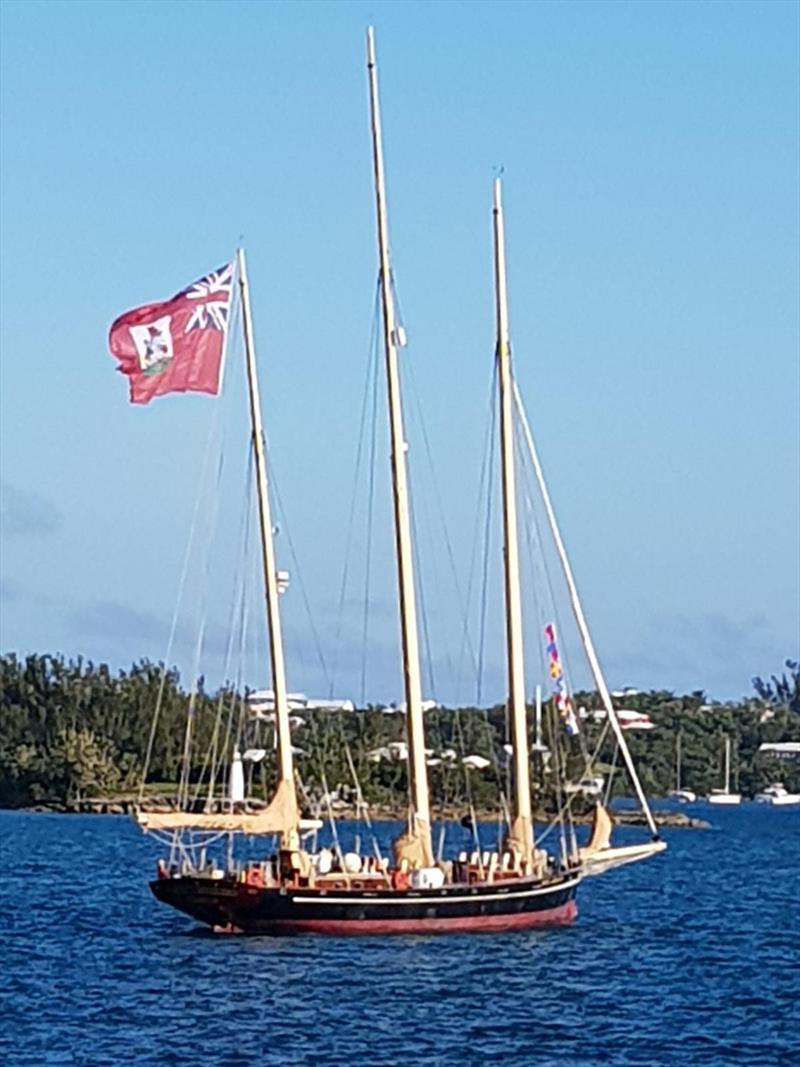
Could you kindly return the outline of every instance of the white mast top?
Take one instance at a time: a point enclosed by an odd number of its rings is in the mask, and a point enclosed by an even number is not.
[[[397,351],[398,341],[390,263],[388,226],[374,33],[371,26],[367,32],[367,55],[371,113],[371,120],[385,354],[389,408],[395,529],[404,677],[409,747],[409,781],[414,824],[410,834],[413,844],[407,854],[411,866],[431,866],[433,859],[424,736],[414,578],[406,462],[407,446],[404,433]]]
[[[508,318],[504,227],[500,178],[495,178],[493,214],[497,336],[496,349],[499,383],[500,421],[503,497],[504,563],[508,684],[508,708],[510,717],[514,764],[514,799],[510,838],[525,867],[530,868],[533,848],[527,716],[525,696],[523,642],[520,585],[514,450],[512,370]]]

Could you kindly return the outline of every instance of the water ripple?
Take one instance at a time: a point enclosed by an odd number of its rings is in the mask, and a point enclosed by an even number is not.
[[[798,873],[800,814],[747,807],[712,813],[718,832],[674,831],[666,856],[584,882],[579,895],[580,917],[573,929],[488,936],[413,937],[390,940],[226,938],[207,936],[151,898],[146,883],[154,861],[154,845],[123,818],[0,814],[0,861],[4,876],[0,929],[4,947],[0,1060],[6,1067],[205,1064],[362,1064],[390,1067],[410,1061],[444,1067],[500,1062],[545,1067],[720,1067],[733,1064],[784,1067],[799,1062],[797,1007],[800,1000]]]

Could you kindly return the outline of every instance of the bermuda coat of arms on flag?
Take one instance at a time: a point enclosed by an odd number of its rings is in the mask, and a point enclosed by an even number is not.
[[[129,378],[131,403],[145,404],[155,397],[169,393],[193,391],[214,394],[219,393],[222,363],[227,334],[233,283],[233,262],[195,282],[167,301],[145,305],[127,312],[115,320],[109,331],[109,348],[118,361],[118,369]]]

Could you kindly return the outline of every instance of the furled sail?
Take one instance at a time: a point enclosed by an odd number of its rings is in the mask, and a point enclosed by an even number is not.
[[[592,833],[589,843],[578,851],[586,874],[596,875],[614,867],[648,858],[653,855],[666,849],[666,843],[660,840],[636,845],[611,847],[610,842],[613,823],[610,815],[602,804],[597,804],[595,809]]]
[[[613,825],[610,815],[604,806],[598,803],[595,808],[592,829],[592,833],[589,843],[579,851],[580,857],[584,860],[609,847]]]
[[[139,809],[133,814],[137,823],[144,831],[163,830],[167,831],[187,829],[228,832],[238,832],[250,835],[289,834],[296,830],[299,821],[294,787],[291,782],[283,780],[279,784],[275,794],[269,805],[263,811],[242,813],[228,812],[211,813],[173,812],[150,812]]]

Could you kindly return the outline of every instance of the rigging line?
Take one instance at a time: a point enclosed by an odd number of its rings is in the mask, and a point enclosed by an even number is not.
[[[240,599],[239,636],[239,657],[240,665],[237,674],[237,685],[231,693],[227,711],[225,730],[217,764],[214,773],[218,775],[228,755],[227,766],[227,776],[223,779],[226,792],[230,795],[232,767],[232,758],[231,743],[233,720],[237,707],[237,701],[245,702],[242,670],[247,644],[249,605],[247,594],[248,579],[247,568],[249,560],[253,587],[257,588],[264,578],[257,574],[258,563],[250,548],[254,522],[255,502],[253,493],[249,490],[246,499],[249,503],[247,510],[244,532],[243,559],[243,580]],[[248,488],[251,489],[254,475],[254,452],[251,445],[248,449]],[[255,645],[255,633],[253,639]]]
[[[354,763],[349,743],[344,739],[344,749],[346,758],[356,789],[357,812],[358,816],[362,816],[370,834],[374,853],[380,865],[382,865],[382,855],[379,842],[375,833],[369,813],[369,806],[365,801],[360,782]]]
[[[323,803],[328,807],[330,820],[335,838],[336,832],[330,800],[325,770],[328,754],[327,745],[323,746],[318,723],[319,712],[314,711],[309,716],[311,740],[311,747],[314,758],[318,766],[318,778],[323,790],[323,796],[318,803],[317,807],[321,815]]]
[[[274,467],[271,467],[271,483],[278,509],[285,527],[287,540],[293,565],[297,574],[301,595],[319,664],[321,668],[325,682],[329,684],[329,675],[318,630],[315,623],[305,583],[289,525],[286,510],[283,504]]]
[[[599,662],[583,611],[580,599],[549,495],[538,455],[519,392],[515,382],[514,387],[514,398],[532,462],[535,469],[548,519],[570,595],[570,601],[595,683],[613,729],[632,785],[654,840],[659,840],[659,832],[640,781]]]
[[[506,799],[504,789],[503,775],[501,770],[500,763],[497,757],[497,748],[495,744],[495,737],[487,709],[479,709],[479,713],[482,717],[487,738],[491,761],[491,764],[497,788],[499,801],[502,808],[506,808]]]
[[[606,789],[604,797],[604,806],[608,807],[611,798],[611,794],[613,786],[613,782],[617,764],[617,757],[619,749],[615,744],[612,754],[612,761],[609,769]],[[605,739],[605,734],[609,727],[608,721],[606,719],[606,727],[601,736],[601,742]],[[598,743],[598,752],[600,748],[600,743]]]
[[[460,769],[463,775],[466,799],[468,804],[473,834],[474,843],[479,846],[479,841],[473,801],[471,781],[469,771],[462,758],[460,764]],[[465,744],[462,719],[462,709],[457,709],[455,713],[454,726],[454,734],[459,735],[456,742],[457,750],[461,752],[462,757],[465,753]]]
[[[200,624],[195,648],[184,747],[184,762],[181,782],[179,788],[179,804],[182,795],[184,802],[188,802],[191,758],[191,744],[198,692],[199,667],[203,649],[207,624],[207,608],[208,590],[211,568],[211,549],[217,525],[220,499],[220,487],[224,465],[224,450],[220,441],[216,483],[208,526],[208,538],[201,594]]]
[[[246,589],[247,584],[245,575],[249,553],[250,525],[252,506],[252,486],[253,464],[252,450],[248,448],[247,473],[245,495],[242,510],[239,540],[241,545],[234,586],[236,590],[232,599],[223,677],[227,677],[233,651],[234,635],[239,634],[239,651],[237,675],[234,694],[241,682],[241,672]],[[219,768],[217,762],[219,734],[224,713],[226,693],[224,687],[220,691],[211,744],[208,755],[209,770],[208,797],[210,803],[213,799],[213,794],[217,773]],[[195,799],[199,798],[205,764],[198,783]],[[231,700],[235,702],[235,696],[231,693]]]
[[[237,626],[237,617],[240,621],[245,588],[244,571],[246,565],[252,477],[252,464],[248,456],[248,465],[245,496],[241,512],[239,541],[241,546],[235,571],[234,592],[231,601],[224,662],[223,677],[227,680],[232,659],[234,636],[238,633],[241,641],[241,626]],[[208,790],[209,800],[213,799],[213,790],[215,782],[217,750],[220,729],[225,702],[226,693],[224,686],[220,688],[217,704],[217,710],[211,742],[199,777],[195,794],[195,801],[199,798],[206,766],[209,766],[209,783]],[[237,676],[241,668],[241,654]]]
[[[360,705],[366,707],[366,681],[367,659],[366,655],[369,623],[369,601],[371,582],[373,539],[375,485],[376,479],[377,435],[377,417],[380,355],[379,354],[377,327],[374,336],[373,358],[374,368],[373,377],[371,427],[368,477],[366,538],[364,568],[365,581],[362,617],[362,635],[360,685]]]
[[[571,675],[559,612],[554,593],[549,581],[549,574],[546,567],[537,567],[539,553],[535,552],[530,533],[530,525],[526,525],[525,545],[527,549],[528,563],[532,574],[543,578],[549,594],[549,616],[542,615],[542,605],[539,601],[537,647],[539,654],[538,668],[546,677],[548,673],[541,634],[545,623],[549,618],[555,621],[560,640],[559,649],[567,692],[575,710],[575,698],[571,680]],[[582,730],[579,730],[577,736],[585,773],[591,766],[586,740]],[[531,502],[526,486],[525,491],[526,511],[531,517],[539,535],[539,529],[535,513],[530,507]],[[539,551],[544,551],[539,537]]]
[[[488,604],[488,581],[489,551],[492,523],[492,505],[494,489],[494,454],[495,448],[494,417],[493,417],[489,459],[488,465],[489,475],[487,479],[486,516],[484,531],[483,564],[480,603],[479,630],[479,655],[476,700],[479,708],[482,702],[483,676],[485,661],[485,645]],[[493,401],[496,395],[497,381],[497,369],[495,360]]]
[[[573,808],[579,794],[563,794],[563,798],[559,792],[558,807],[558,817],[563,818],[565,814],[571,827],[573,821]],[[592,763],[597,759],[604,744],[610,729],[610,724],[606,721],[595,748],[592,758]],[[552,744],[552,731],[551,727],[552,719],[555,714],[548,700],[547,705],[547,722]],[[536,843],[539,844],[548,837],[555,824],[554,819],[538,839]],[[613,759],[616,759],[617,748],[615,746]],[[559,738],[561,731],[557,731]]]
[[[367,367],[364,383],[357,443],[355,467],[345,543],[345,556],[339,598],[334,644],[334,653],[329,694],[329,699],[333,699],[337,672],[345,603],[353,538],[358,487],[363,453],[370,388],[373,376],[377,376],[376,348],[380,301],[380,278],[378,278],[373,307],[373,313],[368,348]]]
[[[535,588],[537,583],[544,587],[548,599],[547,608],[561,638],[565,635],[561,614],[545,552],[545,543],[534,491],[530,458],[523,447],[523,430],[519,408],[515,406],[514,435],[515,450],[519,468],[523,475],[523,497],[525,513],[528,519],[525,525],[525,542],[528,561]],[[576,707],[568,647],[565,637],[561,642],[559,649],[568,696],[576,713]],[[542,635],[544,624],[549,620],[542,615],[543,603],[537,599],[539,630],[536,643],[539,655],[539,665],[544,676],[548,675],[547,665]],[[584,732],[579,729],[577,734],[578,744],[583,761],[584,773],[592,768]]]
[[[216,767],[216,748],[221,720],[223,714],[226,694],[224,683],[219,690],[216,704],[217,708],[214,720],[212,743],[206,750],[202,766],[197,779],[194,802],[198,800],[202,791],[205,772],[209,769],[209,801],[213,800],[213,792]],[[223,668],[223,679],[227,679],[232,654],[235,618],[237,609],[236,600],[236,590],[242,578],[234,582],[234,591],[231,600],[229,626]],[[235,301],[229,325],[229,336],[237,337],[241,311],[239,303]],[[216,509],[219,509],[219,485],[221,481],[224,455],[224,422],[220,443],[220,461],[217,491],[215,498]],[[241,523],[246,526],[247,510],[247,502],[250,492],[250,484],[248,481],[248,494],[245,498],[245,505],[242,509]],[[231,394],[224,382],[223,389],[226,402]],[[188,801],[188,780],[186,797]]]
[[[441,491],[437,476],[434,455],[429,436],[420,392],[417,385],[412,361],[403,364],[407,369],[407,378],[411,386],[410,390],[417,416],[425,451],[426,458],[437,508],[439,520],[458,604],[463,631],[468,636],[468,611],[462,594],[455,557],[444,508],[444,495]],[[470,644],[470,651],[475,664],[474,653]],[[427,507],[425,497],[422,503]],[[452,662],[449,667],[453,673]]]
[[[442,528],[454,578],[457,596],[461,600],[457,577],[457,571],[442,506],[442,498],[436,478],[435,468],[420,396],[414,375],[412,361],[403,359],[402,366],[406,380],[411,384],[411,395],[416,408],[436,497],[439,505]],[[413,502],[409,491],[409,510],[411,514],[412,532],[412,548],[414,556],[414,569],[417,576],[417,591],[419,596],[429,680],[434,698],[437,690],[434,672],[433,658],[431,652],[428,614],[425,608],[425,599],[424,584],[421,579],[422,574],[421,559],[418,546],[418,529]],[[404,322],[394,271],[390,267],[390,283],[399,326]],[[427,517],[426,503],[423,497],[423,508]],[[450,668],[452,674],[452,662]]]
[[[342,873],[348,886],[352,878],[345,868],[344,856],[339,839],[336,821],[331,802],[326,776],[323,771],[322,778],[322,782],[324,793],[325,802],[328,809],[328,815],[335,851],[338,857]]]
[[[554,723],[555,713],[551,706],[546,717],[546,724],[554,766],[555,791],[556,795],[556,816],[538,839],[539,846],[546,839],[556,826],[558,826],[562,856],[562,861],[567,862],[567,852],[566,829],[564,821],[564,814],[569,805],[564,805],[564,794],[562,786],[560,759],[561,747]]]
[[[615,745],[611,754],[611,764],[608,770],[608,783],[606,786],[606,793],[604,799],[605,807],[608,807],[611,797],[611,791],[613,788],[614,775],[617,774],[617,756],[620,750],[620,745]]]
[[[196,490],[191,523],[178,584],[178,594],[170,628],[165,657],[161,667],[159,686],[145,756],[138,798],[138,803],[142,802],[154,744],[156,732],[163,700],[178,624],[198,523],[203,487],[206,481],[211,452],[219,419],[219,405],[215,405],[209,423],[209,429]]]
[[[489,764],[491,768],[498,796],[499,811],[506,817],[509,824],[508,810],[504,788],[502,772],[494,739],[494,732],[490,719],[488,709],[478,707],[477,711],[466,712],[473,718],[476,713],[481,718],[483,729],[483,742],[485,749],[489,754]],[[471,781],[468,767],[464,764],[464,771],[468,785],[468,791],[471,804],[472,800]],[[462,757],[465,753],[465,743],[462,731],[460,738]],[[479,749],[481,746],[481,738],[479,732],[476,737]],[[457,718],[457,722],[461,728],[461,719]],[[460,709],[455,713],[460,717]]]
[[[418,544],[418,534],[415,511],[409,493],[409,510],[411,518],[412,534],[412,548],[414,559],[414,566],[417,577],[417,590],[420,608],[419,613],[421,617],[428,679],[431,690],[430,696],[436,699],[437,692],[431,648],[428,613],[426,609],[425,588],[422,579],[422,570]]]
[[[497,374],[493,374],[488,413],[484,430],[484,439],[481,468],[475,507],[475,516],[471,541],[472,545],[468,576],[469,574],[466,596],[466,609],[468,613],[472,598],[473,586],[479,553],[479,540],[481,515],[486,483],[493,457],[492,445],[495,433]],[[476,680],[479,674],[478,659],[470,637],[468,615],[463,620],[462,644],[459,653],[458,674],[460,678],[463,665],[465,649],[469,651]]]

